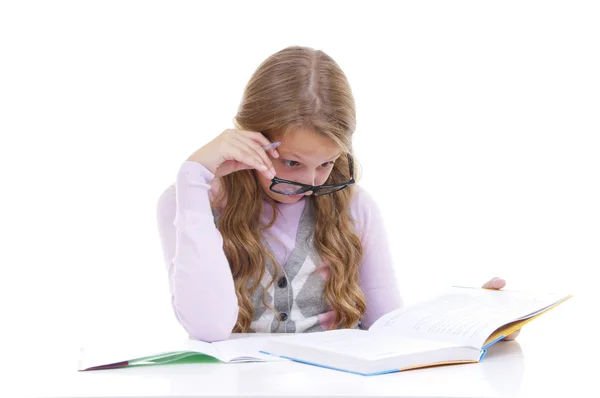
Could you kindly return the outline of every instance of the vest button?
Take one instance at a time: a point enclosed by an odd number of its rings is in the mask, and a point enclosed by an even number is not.
[[[286,321],[288,317],[289,316],[285,313],[283,312],[279,314],[280,320],[281,321]]]
[[[287,285],[287,279],[284,277],[282,277],[278,280],[278,284],[277,282],[279,288],[285,288]]]

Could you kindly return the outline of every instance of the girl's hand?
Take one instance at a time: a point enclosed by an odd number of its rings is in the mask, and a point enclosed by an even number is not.
[[[504,279],[500,278],[492,278],[492,279],[485,283],[481,288],[499,290],[506,286],[506,282]],[[519,335],[520,331],[520,329],[519,329],[503,339],[503,341],[509,341],[513,340]]]
[[[194,161],[203,165],[213,173],[217,177],[221,177],[240,170],[251,169],[255,169],[259,171],[268,179],[272,179],[275,175],[275,170],[267,152],[273,157],[278,159],[279,155],[276,149],[272,149],[265,151],[263,147],[272,143],[265,136],[258,132],[233,129],[227,129],[204,146],[195,151],[187,160]]]

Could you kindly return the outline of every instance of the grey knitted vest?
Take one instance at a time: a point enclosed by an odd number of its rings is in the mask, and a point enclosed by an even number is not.
[[[326,302],[324,291],[328,273],[314,245],[315,211],[311,200],[306,200],[306,205],[300,219],[294,248],[289,257],[284,267],[277,265],[277,270],[278,279],[267,288],[273,277],[275,266],[270,260],[266,260],[266,270],[258,288],[253,295],[252,300],[255,311],[250,327],[250,332],[263,333],[294,333],[324,331],[335,319],[335,313]],[[262,241],[269,252],[273,253],[269,244],[263,237]],[[275,312],[265,306],[263,302],[263,294],[266,288],[265,301]],[[213,212],[216,222],[219,216],[217,212]]]

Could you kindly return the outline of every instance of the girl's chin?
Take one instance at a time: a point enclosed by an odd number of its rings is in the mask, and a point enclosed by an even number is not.
[[[277,195],[274,199],[279,202],[284,203],[294,203],[298,201],[304,197],[306,195],[302,194],[297,194],[299,195]]]

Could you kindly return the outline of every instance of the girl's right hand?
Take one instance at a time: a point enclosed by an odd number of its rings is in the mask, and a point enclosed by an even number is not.
[[[217,177],[221,177],[240,170],[251,169],[255,169],[259,171],[268,179],[272,179],[275,175],[275,170],[267,152],[277,159],[279,155],[276,149],[265,151],[263,147],[272,143],[265,136],[258,132],[233,129],[227,129],[204,146],[195,151],[187,160],[194,161],[203,165],[213,173]]]

